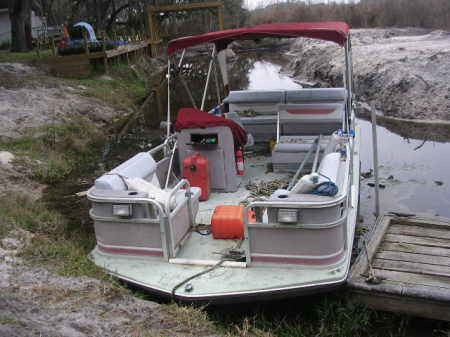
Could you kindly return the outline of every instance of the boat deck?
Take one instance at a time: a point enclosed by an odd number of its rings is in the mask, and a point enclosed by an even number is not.
[[[361,253],[352,269],[348,282],[356,298],[373,309],[399,312],[419,316],[450,321],[450,219],[440,218],[434,218],[381,216],[378,220],[374,230],[367,244]],[[372,276],[375,275],[375,281],[371,281]]]
[[[201,201],[199,205],[199,211],[196,218],[196,223],[209,225],[211,222],[211,218],[215,208],[220,205],[238,205],[249,197],[251,193],[247,188],[248,183],[252,183],[257,184],[262,182],[285,181],[288,185],[290,178],[294,175],[290,173],[277,173],[271,172],[270,166],[271,162],[271,158],[269,154],[267,156],[261,155],[247,157],[245,162],[246,174],[241,177],[241,182],[237,191],[230,193],[220,193],[214,192],[210,194],[210,198],[205,201]]]

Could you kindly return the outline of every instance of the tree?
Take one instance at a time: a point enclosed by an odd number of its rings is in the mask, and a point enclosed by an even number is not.
[[[16,52],[24,52],[29,51],[32,47],[32,39],[31,16],[31,0],[9,0],[8,2],[10,22],[11,22],[11,51]]]

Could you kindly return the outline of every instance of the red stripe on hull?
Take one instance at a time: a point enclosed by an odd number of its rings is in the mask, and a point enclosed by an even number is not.
[[[97,244],[100,250],[107,253],[122,254],[142,255],[151,256],[163,256],[163,252],[157,251],[145,251],[137,249],[121,248],[116,248],[106,247],[99,244]]]
[[[278,263],[295,264],[319,265],[330,264],[338,262],[343,256],[344,252],[336,256],[328,258],[319,258],[315,259],[309,258],[282,257],[255,256],[252,255],[251,258],[252,262]]]

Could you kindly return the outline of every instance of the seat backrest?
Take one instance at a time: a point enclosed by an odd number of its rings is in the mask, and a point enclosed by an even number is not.
[[[298,121],[306,122],[311,121],[317,122],[324,121],[322,122],[333,121],[342,122],[345,105],[342,103],[317,103],[313,104],[282,104],[278,105],[278,111],[280,123],[286,123]]]
[[[158,179],[155,173],[156,172],[157,164],[151,155],[147,152],[141,152],[136,155],[102,176],[95,181],[95,187],[99,189],[114,190],[127,190],[127,187],[123,178],[141,178],[153,184],[158,187],[160,187]]]
[[[285,90],[242,90],[240,91],[231,91],[227,98],[224,99],[224,103],[236,104],[243,103],[285,103]]]
[[[290,90],[286,90],[285,101],[286,104],[297,103],[334,103],[345,102],[347,96],[347,92],[345,88],[304,88],[306,89]]]
[[[278,105],[277,134],[277,140],[283,135],[315,135],[320,134],[325,135],[329,135],[342,127],[345,106],[344,103],[318,103],[314,104],[282,104]]]
[[[281,103],[285,102],[285,90],[245,90],[241,91],[232,91],[224,101],[224,102],[229,104],[229,112],[246,113],[257,116],[260,115],[276,115],[276,106]]]

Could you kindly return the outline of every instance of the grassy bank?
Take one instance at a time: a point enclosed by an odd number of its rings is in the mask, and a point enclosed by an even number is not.
[[[6,235],[8,231],[17,227],[27,230],[34,234],[31,244],[22,252],[23,256],[32,262],[45,263],[54,266],[62,275],[85,275],[94,276],[102,274],[96,266],[88,260],[87,255],[94,246],[95,241],[92,229],[88,230],[89,226],[76,225],[68,219],[67,214],[61,210],[56,209],[46,200],[33,200],[25,194],[19,194],[12,192],[0,198],[0,236]],[[21,138],[11,140],[0,144],[0,149],[12,152],[16,156],[15,165],[19,166],[31,175],[32,179],[48,185],[47,189],[60,185],[88,171],[95,171],[107,136],[94,126],[83,120],[71,120],[64,123],[49,125],[30,130]],[[72,204],[76,205],[79,198],[74,195],[58,195],[57,198],[68,200]]]
[[[74,172],[91,166],[101,154],[101,148],[105,141],[106,135],[92,124],[85,120],[77,119],[61,123],[57,123],[28,130],[22,137],[5,142],[0,144],[0,150],[10,151],[15,154],[18,163],[31,168],[33,178],[39,182],[46,184],[53,184],[61,182]]]
[[[149,85],[142,79],[138,78],[135,72],[128,65],[122,64],[117,64],[110,67],[109,79],[104,76],[93,76],[88,78],[74,79],[66,79],[70,84],[76,87],[84,87],[87,89],[77,92],[81,95],[98,99],[110,105],[127,112],[131,111],[139,106],[149,94]]]
[[[23,53],[19,53],[11,52],[8,50],[0,50],[0,63],[3,62],[17,62],[26,63],[38,61],[43,60],[51,56],[53,52],[52,51],[51,49],[40,50],[40,55],[38,55],[36,51],[31,51]]]

